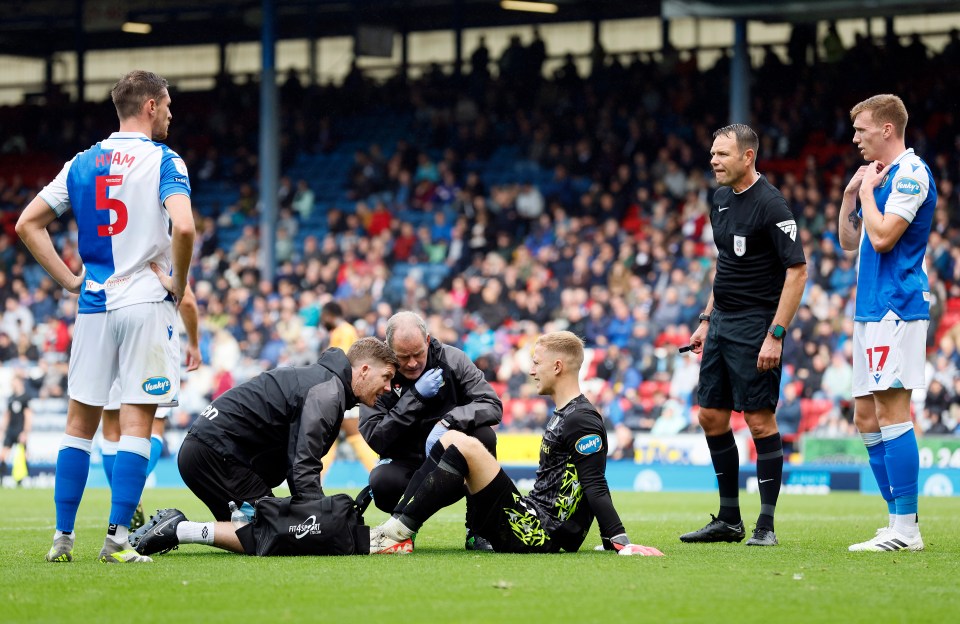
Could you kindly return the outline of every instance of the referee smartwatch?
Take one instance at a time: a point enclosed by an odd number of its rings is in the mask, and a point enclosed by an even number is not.
[[[785,334],[785,328],[781,325],[773,324],[768,328],[767,332],[777,340],[782,340]]]
[[[710,322],[711,318],[709,314],[704,313],[700,313],[698,317],[699,321],[704,322],[702,321]]]

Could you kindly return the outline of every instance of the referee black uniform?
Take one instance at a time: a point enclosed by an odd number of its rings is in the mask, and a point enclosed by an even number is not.
[[[710,216],[718,256],[713,291],[713,308],[701,363],[698,399],[701,407],[732,409],[738,411],[775,410],[779,397],[781,366],[763,373],[757,372],[757,358],[777,309],[784,286],[785,268],[806,262],[793,216],[780,192],[761,176],[750,188],[737,195],[730,187],[722,187],[716,191]]]
[[[746,412],[757,451],[757,477],[761,500],[760,516],[748,545],[769,546],[778,544],[773,528],[773,517],[782,480],[783,450],[774,415],[779,400],[782,360],[767,370],[760,370],[760,354],[769,335],[782,341],[786,328],[773,324],[783,297],[788,269],[806,263],[795,220],[781,193],[760,175],[751,185],[737,194],[731,186],[722,186],[715,194],[710,216],[718,255],[710,315],[701,315],[701,321],[708,321],[703,347],[698,390],[701,419],[718,482],[720,501],[720,514],[700,530],[679,536],[683,542],[740,542],[746,537],[739,506],[739,454],[729,422],[731,410]],[[792,282],[790,299],[798,300],[803,284]],[[788,304],[781,312],[788,323],[796,311]],[[764,367],[769,365],[770,352],[764,354]],[[719,420],[716,412],[725,413],[726,421]]]

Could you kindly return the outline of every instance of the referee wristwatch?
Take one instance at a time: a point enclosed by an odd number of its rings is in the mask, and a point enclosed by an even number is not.
[[[710,314],[704,313],[700,313],[698,317],[699,321],[704,322],[702,321],[710,322],[711,318]]]
[[[767,332],[777,340],[782,340],[785,334],[785,329],[783,325],[773,324],[768,328]]]

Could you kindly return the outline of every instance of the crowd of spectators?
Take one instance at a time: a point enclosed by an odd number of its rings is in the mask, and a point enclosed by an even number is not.
[[[524,45],[518,38],[496,65],[480,51],[460,81],[437,66],[418,80],[373,84],[356,71],[340,86],[304,87],[292,72],[281,88],[281,165],[286,173],[298,158],[331,153],[353,158],[337,204],[316,200],[316,181],[285,176],[280,185],[276,276],[264,280],[259,269],[256,82],[221,79],[213,92],[174,94],[174,121],[167,143],[187,159],[195,191],[214,184],[237,189],[229,205],[195,205],[198,229],[192,278],[201,311],[202,370],[188,375],[172,425],[184,428],[212,398],[266,368],[312,363],[328,339],[318,317],[325,303],[336,299],[362,335],[383,335],[386,318],[399,309],[416,309],[427,318],[432,336],[463,348],[505,398],[504,430],[539,430],[549,411],[528,382],[530,344],[543,331],[566,328],[586,338],[589,358],[585,387],[602,410],[617,441],[617,456],[628,457],[635,433],[666,435],[696,431],[697,358],[680,354],[706,301],[715,255],[708,215],[714,184],[708,163],[713,130],[725,124],[729,58],[723,55],[712,69],[699,70],[695,51],[610,55],[595,51],[590,75],[581,76],[571,58],[551,77],[542,75],[542,41]],[[947,69],[960,63],[960,44],[954,32],[945,51],[932,56],[920,40],[875,42],[862,36],[847,51],[832,41],[824,58],[781,58],[772,47],[753,75],[751,121],[761,137],[759,170],[781,189],[796,217],[811,276],[784,348],[784,393],[778,419],[783,432],[852,436],[850,348],[857,258],[839,249],[836,221],[843,187],[859,163],[847,112],[853,103],[877,92],[896,92],[911,113],[907,142],[930,164],[941,192],[928,257],[932,299],[928,391],[914,393],[918,426],[929,433],[952,433],[960,417],[960,324],[960,121],[953,111],[960,75]],[[0,111],[3,134],[18,129],[0,181],[0,358],[4,370],[27,369],[38,398],[62,398],[76,300],[58,288],[18,245],[12,228],[17,215],[62,161],[116,126],[107,104],[66,107],[62,116],[30,105]],[[341,122],[358,116],[372,124],[386,112],[406,121],[401,141],[346,149]],[[64,218],[50,228],[65,261],[79,272],[74,223]],[[0,400],[9,393],[9,372],[0,374]]]

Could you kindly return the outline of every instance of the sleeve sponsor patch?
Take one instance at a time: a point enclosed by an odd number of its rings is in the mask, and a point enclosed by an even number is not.
[[[903,177],[896,180],[894,188],[897,192],[908,195],[919,195],[921,191],[921,184],[916,180],[909,177]]]
[[[188,170],[186,165],[184,161],[180,158],[173,158],[172,161],[176,169],[181,175],[186,176],[188,175]]]
[[[602,438],[597,434],[590,434],[580,438],[575,444],[576,451],[583,455],[587,455],[595,453],[603,449]]]

